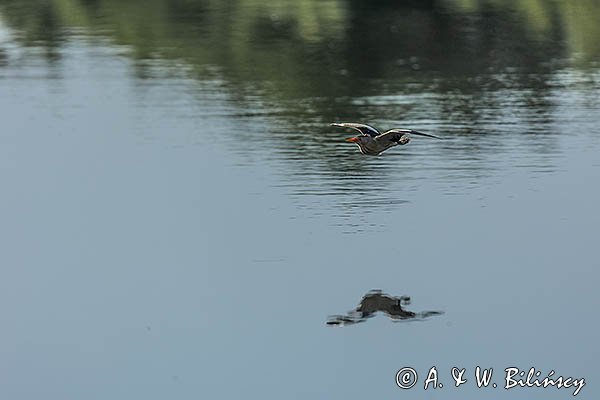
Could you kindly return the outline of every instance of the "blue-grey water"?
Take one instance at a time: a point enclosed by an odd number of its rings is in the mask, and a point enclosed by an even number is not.
[[[600,259],[600,10],[598,1],[428,2],[288,1],[15,1],[1,0],[0,17],[0,399],[145,399],[187,398],[250,399],[312,398],[571,399],[574,388],[504,388],[504,368],[517,367],[586,380],[577,398],[597,398],[600,394],[598,291]],[[327,327],[327,315],[347,313],[371,289],[412,297],[411,310],[443,310],[445,314],[422,321],[395,323],[382,316],[354,326]],[[378,157],[366,157],[344,139],[353,133],[327,126],[332,121],[364,121],[383,128],[408,127],[445,137],[443,141],[419,137]],[[395,384],[396,372],[406,366],[417,369],[420,383],[404,391]],[[497,388],[475,388],[474,367],[493,368]],[[444,388],[423,390],[425,375],[435,365]],[[455,389],[449,370],[466,367],[467,383]]]

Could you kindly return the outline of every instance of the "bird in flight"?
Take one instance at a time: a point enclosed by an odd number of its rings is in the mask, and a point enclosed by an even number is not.
[[[338,127],[349,128],[359,131],[360,135],[346,139],[347,142],[354,143],[358,146],[361,153],[367,155],[371,155],[375,156],[379,155],[384,151],[396,145],[405,145],[409,143],[410,139],[410,135],[416,135],[429,137],[439,139],[443,138],[409,129],[395,128],[381,133],[375,128],[369,125],[358,123],[350,123],[342,122],[340,123],[332,123],[329,125]]]

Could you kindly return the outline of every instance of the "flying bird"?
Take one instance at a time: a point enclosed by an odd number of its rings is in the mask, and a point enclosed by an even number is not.
[[[358,123],[348,123],[343,122],[339,123],[332,123],[329,125],[338,127],[349,128],[359,131],[360,135],[346,139],[347,142],[355,143],[362,154],[375,156],[379,155],[384,151],[396,145],[405,145],[409,143],[410,139],[410,135],[416,135],[440,139],[442,138],[429,134],[424,133],[409,129],[395,128],[389,130],[381,133],[375,128],[369,125]]]

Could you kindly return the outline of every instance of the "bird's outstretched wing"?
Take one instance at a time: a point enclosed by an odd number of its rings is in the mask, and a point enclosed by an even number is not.
[[[407,134],[412,135],[416,135],[434,138],[442,140],[441,139],[443,138],[433,135],[424,133],[409,129],[398,128],[394,128],[387,131],[380,135],[381,138],[385,138],[389,137],[392,141],[398,141],[391,139],[397,136],[399,138],[403,135]]]
[[[355,129],[365,135],[367,135],[373,137],[380,135],[380,132],[375,128],[371,126],[365,124],[357,123],[350,123],[343,122],[339,123],[332,123],[329,125],[333,126],[349,128]]]

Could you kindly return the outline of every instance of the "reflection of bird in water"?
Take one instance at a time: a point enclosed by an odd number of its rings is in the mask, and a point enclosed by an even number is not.
[[[350,128],[359,131],[360,135],[346,139],[346,141],[357,144],[361,153],[367,155],[379,155],[384,151],[391,147],[398,145],[405,145],[409,143],[410,139],[410,135],[416,135],[429,137],[439,139],[443,139],[433,135],[423,133],[408,129],[397,128],[391,129],[381,134],[376,128],[365,124],[355,123],[345,123],[332,123],[331,126]]]
[[[423,319],[433,315],[440,315],[444,312],[436,311],[425,311],[420,313],[416,313],[406,310],[402,306],[410,305],[410,297],[406,296],[395,297],[385,294],[380,290],[371,290],[362,298],[360,303],[357,308],[346,315],[336,315],[330,316],[327,322],[328,325],[345,325],[363,322],[372,317],[378,312],[384,312],[391,318],[395,320]]]
[[[403,310],[402,305],[410,305],[410,297],[406,296],[394,297],[384,294],[379,290],[373,290],[365,295],[362,299],[356,311],[356,312],[361,313],[361,318],[369,318],[379,311],[384,312],[389,316],[393,318],[410,318],[415,316],[414,312]]]

